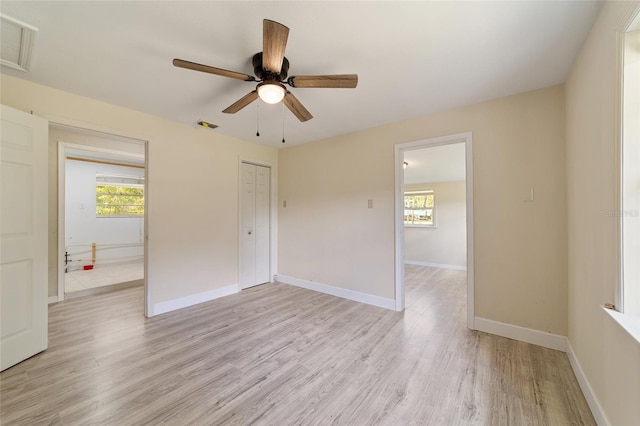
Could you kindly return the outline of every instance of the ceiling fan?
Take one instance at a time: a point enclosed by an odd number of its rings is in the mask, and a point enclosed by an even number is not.
[[[358,78],[357,74],[292,76],[288,78],[289,60],[284,56],[289,32],[289,28],[277,22],[266,19],[263,22],[263,51],[255,54],[252,59],[255,76],[196,63],[180,59],[173,59],[174,66],[223,76],[250,82],[258,82],[256,89],[246,95],[225,109],[224,113],[234,114],[259,98],[268,103],[275,104],[281,101],[302,123],[314,117],[302,104],[283,84],[286,84],[294,88],[353,88],[357,86]]]

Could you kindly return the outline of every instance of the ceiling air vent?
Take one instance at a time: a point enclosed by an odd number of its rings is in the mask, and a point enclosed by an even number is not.
[[[203,127],[211,129],[214,129],[220,126],[204,121],[198,121],[197,124]]]
[[[38,29],[13,18],[0,14],[0,36],[1,44],[0,49],[1,65],[16,69],[25,72],[29,70],[30,62],[35,39]]]

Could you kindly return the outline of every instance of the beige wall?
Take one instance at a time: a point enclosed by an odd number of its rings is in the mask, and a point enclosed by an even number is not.
[[[640,346],[602,310],[602,304],[614,301],[616,284],[616,217],[606,213],[617,209],[615,198],[616,178],[616,105],[617,101],[616,66],[616,32],[630,10],[630,2],[606,2],[575,64],[566,86],[567,118],[566,126],[567,138],[568,215],[569,341],[591,387],[610,423],[618,425],[640,425]]]
[[[148,207],[147,216],[149,237],[148,262],[148,279],[151,289],[151,303],[155,304],[197,294],[238,283],[238,169],[240,156],[272,164],[277,172],[277,153],[276,149],[220,135],[214,131],[179,123],[61,91],[8,76],[1,75],[1,102],[16,109],[32,111],[83,123],[148,140]]]
[[[426,184],[405,185],[404,191],[434,190],[435,196],[435,227],[404,227],[404,261],[409,262],[421,262],[466,267],[466,181],[457,182],[442,182]]]
[[[558,86],[293,147],[281,150],[279,156],[279,273],[286,275],[389,298],[394,298],[394,144],[471,131],[473,135],[475,271],[475,307],[477,316],[544,331],[565,335],[567,330],[565,159],[564,128],[564,87]],[[535,202],[522,202],[531,187],[535,188]],[[367,209],[367,199],[373,199],[373,209]]]

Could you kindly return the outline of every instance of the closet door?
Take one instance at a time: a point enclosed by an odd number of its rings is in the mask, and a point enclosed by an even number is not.
[[[240,221],[240,288],[247,288],[270,281],[270,168],[242,162],[241,168]]]

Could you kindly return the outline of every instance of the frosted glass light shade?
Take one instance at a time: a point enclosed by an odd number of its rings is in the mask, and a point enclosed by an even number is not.
[[[276,104],[280,102],[285,97],[286,90],[281,84],[275,83],[262,83],[257,87],[258,96],[265,102],[269,104]]]

